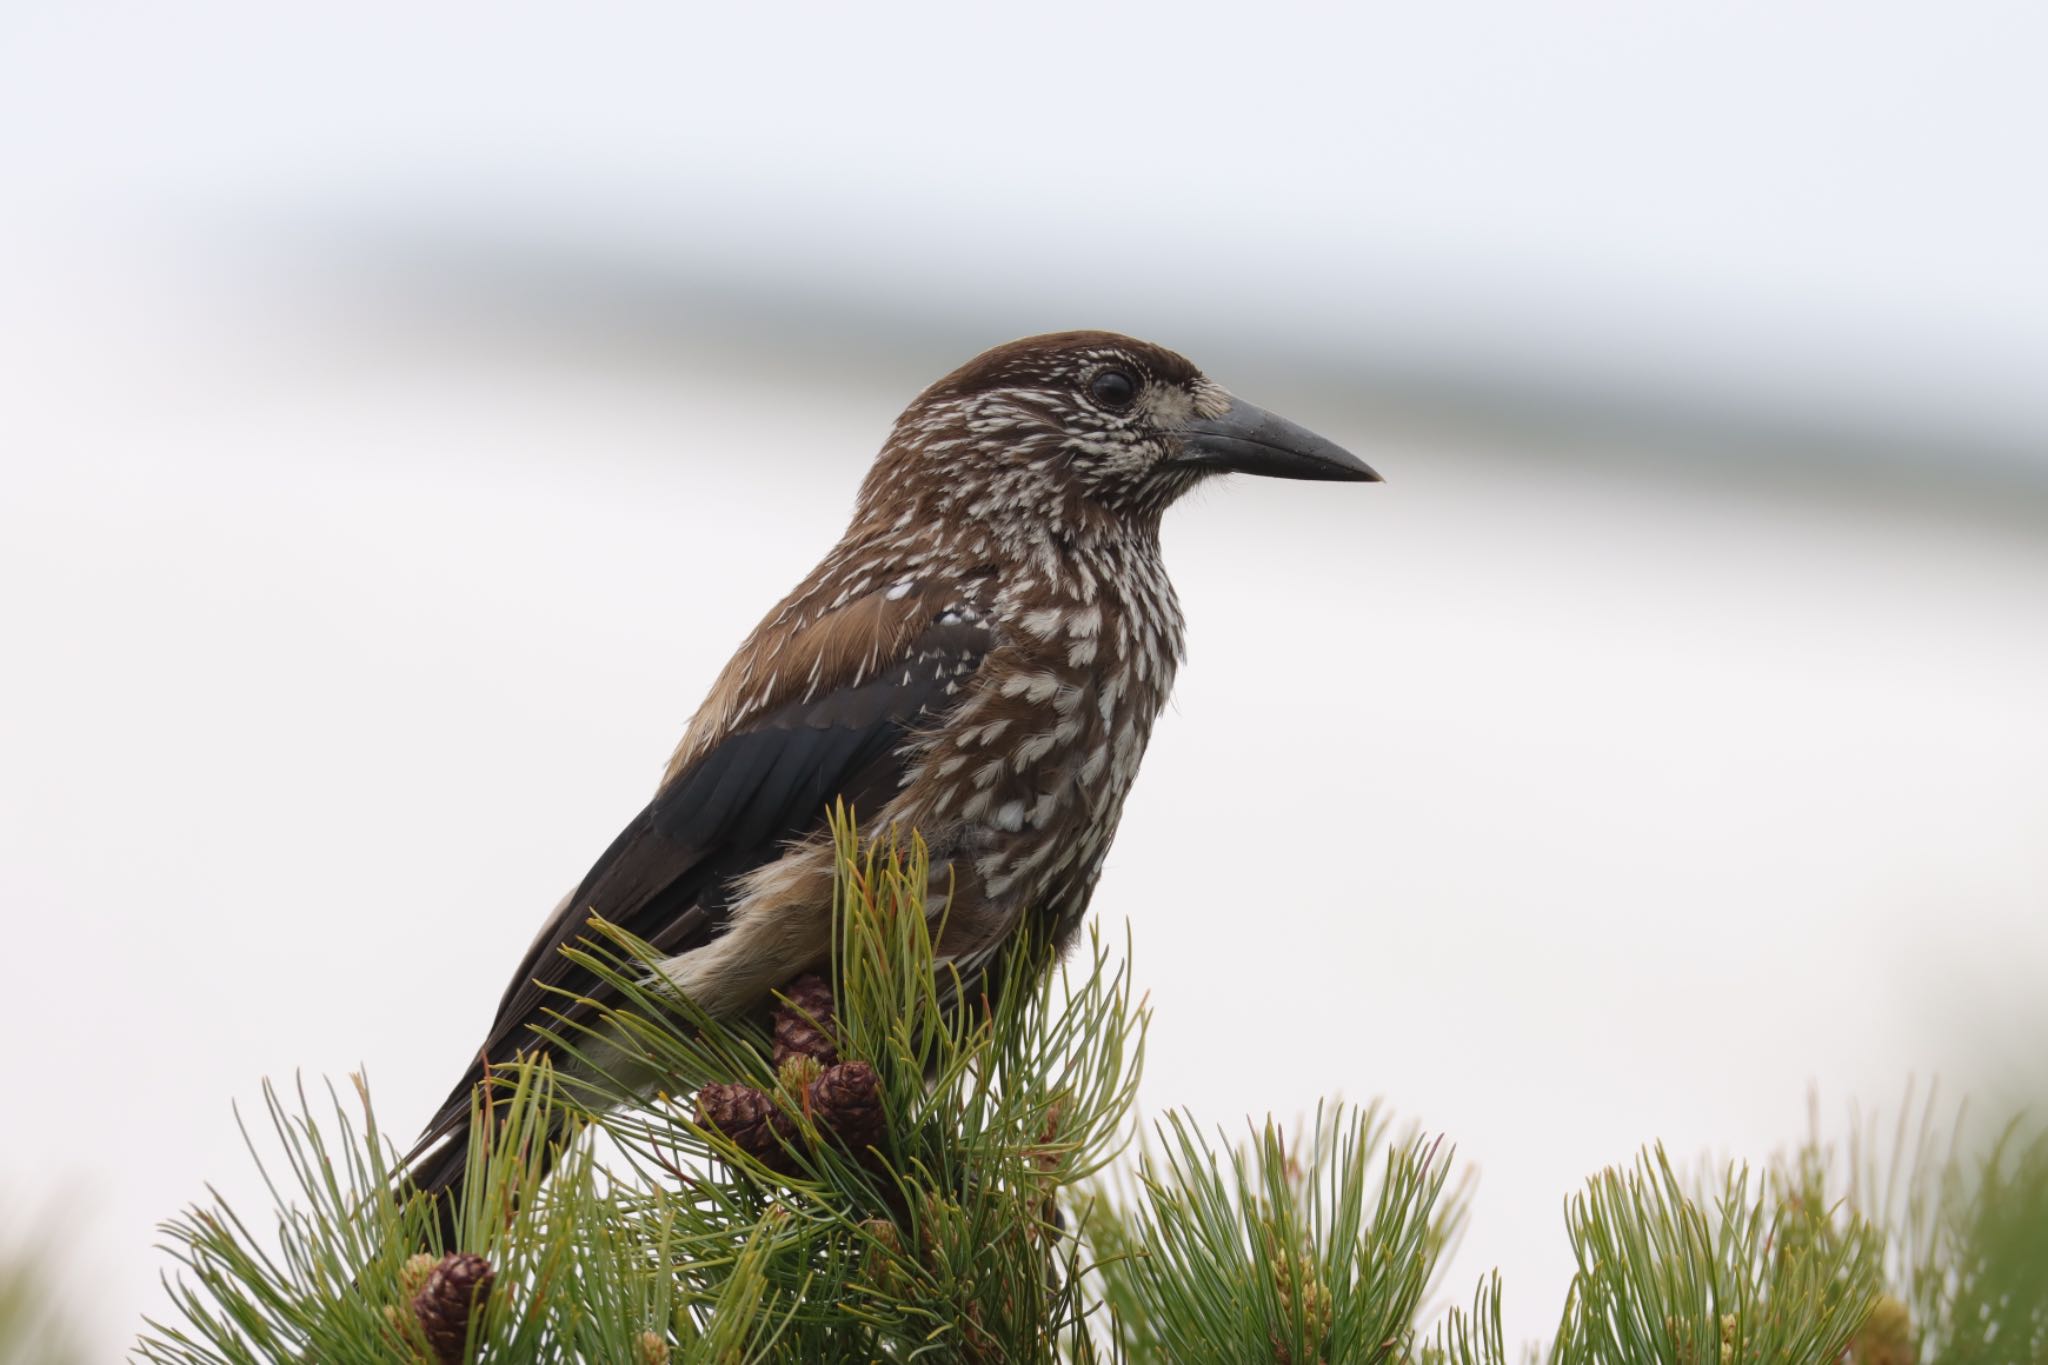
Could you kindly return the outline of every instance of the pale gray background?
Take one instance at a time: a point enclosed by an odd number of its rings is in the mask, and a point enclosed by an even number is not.
[[[1501,1265],[1513,1337],[1548,1331],[1569,1273],[1559,1205],[1586,1174],[1660,1137],[1679,1153],[1762,1158],[1803,1128],[1806,1087],[1883,1106],[1914,1072],[1992,1097],[2038,1077],[2048,894],[2048,199],[2039,170],[2046,21],[2029,5],[1464,3],[1431,6],[621,7],[232,5],[14,4],[0,22],[0,881],[13,1009],[1,1067],[0,1207],[80,1209],[64,1249],[95,1349],[111,1356],[159,1299],[151,1227],[211,1182],[261,1205],[227,1108],[265,1077],[370,1070],[385,1121],[409,1134],[461,1066],[534,924],[638,805],[717,664],[836,534],[861,470],[897,408],[922,384],[985,345],[1037,329],[1106,325],[1184,348],[1224,383],[1352,446],[1389,476],[1377,489],[1238,483],[1202,492],[1167,530],[1193,647],[1096,902],[1159,1010],[1142,1102],[1223,1122],[1374,1095],[1455,1142],[1483,1179],[1451,1294]]]

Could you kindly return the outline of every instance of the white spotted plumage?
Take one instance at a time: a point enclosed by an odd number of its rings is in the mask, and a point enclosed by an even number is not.
[[[1066,333],[999,346],[931,386],[905,409],[861,487],[845,537],[753,631],[693,717],[653,799],[603,855],[534,941],[467,1076],[436,1117],[421,1148],[468,1131],[471,1088],[490,1066],[538,1045],[562,1001],[606,990],[562,952],[598,913],[667,953],[660,969],[706,1013],[740,1014],[830,956],[834,854],[823,828],[832,802],[851,803],[870,839],[924,838],[932,856],[928,910],[946,909],[939,949],[970,979],[992,963],[1029,917],[1037,940],[1065,944],[1083,917],[1183,651],[1183,620],[1159,550],[1163,510],[1239,448],[1283,427],[1281,457],[1325,461],[1322,477],[1373,478],[1354,458],[1228,395],[1173,352],[1107,333]],[[461,1183],[467,1137],[440,1148],[418,1178],[430,1192]]]

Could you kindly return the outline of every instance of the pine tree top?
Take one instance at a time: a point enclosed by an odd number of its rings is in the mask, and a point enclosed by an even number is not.
[[[276,1208],[248,1219],[216,1201],[165,1225],[177,1320],[150,1324],[137,1353],[150,1362],[614,1361],[637,1365],[788,1361],[1386,1362],[1390,1365],[1506,1365],[1497,1278],[1431,1325],[1427,1308],[1470,1195],[1444,1142],[1395,1127],[1379,1109],[1327,1107],[1295,1132],[1269,1121],[1234,1141],[1175,1112],[1140,1137],[1131,1115],[1148,1018],[1127,967],[1095,940],[1068,971],[1043,971],[1045,947],[1020,941],[984,996],[969,997],[933,953],[922,848],[870,848],[839,829],[839,936],[830,983],[798,983],[771,1021],[720,1025],[658,989],[646,946],[598,921],[572,950],[618,997],[553,1038],[567,1066],[520,1065],[478,1089],[480,1132],[450,1246],[426,1200],[408,1192],[362,1081],[321,1105],[265,1087]],[[1555,1338],[1539,1356],[1555,1365],[1925,1365],[2048,1361],[2048,1134],[2015,1126],[1978,1162],[1925,1125],[1907,1157],[1881,1168],[1861,1133],[1842,1162],[1815,1139],[1769,1169],[1685,1178],[1659,1149],[1595,1178],[1565,1208],[1577,1269]]]

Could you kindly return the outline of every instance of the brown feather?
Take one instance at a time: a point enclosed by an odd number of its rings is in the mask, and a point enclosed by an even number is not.
[[[484,1068],[530,1046],[561,990],[592,994],[597,985],[560,954],[595,912],[624,925],[668,954],[660,969],[679,990],[715,1016],[758,1008],[772,989],[824,964],[831,943],[832,857],[824,816],[834,799],[851,801],[870,839],[923,835],[933,855],[932,911],[948,906],[940,948],[971,978],[989,967],[1027,917],[1062,945],[1079,926],[1182,651],[1182,617],[1159,552],[1161,513],[1204,474],[1199,463],[1178,459],[1193,423],[1222,417],[1234,401],[1178,354],[1107,332],[1077,332],[1025,339],[989,351],[929,387],[900,416],[862,485],[844,538],[748,636],[691,720],[651,801],[592,868],[529,948],[477,1059],[430,1127],[421,1151],[445,1136],[456,1141],[415,1168],[430,1189],[457,1182],[471,1087]]]

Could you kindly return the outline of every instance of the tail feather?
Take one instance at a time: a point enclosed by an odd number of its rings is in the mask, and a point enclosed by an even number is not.
[[[422,1194],[430,1200],[438,1230],[438,1249],[444,1253],[468,1249],[462,1246],[461,1229],[471,1135],[466,1126],[432,1149],[409,1158],[400,1191],[405,1194]]]
[[[464,1236],[466,1195],[476,1128],[465,1114],[463,1121],[452,1127],[437,1125],[406,1158],[398,1189],[402,1198],[420,1194],[430,1199],[439,1235],[438,1247],[441,1252],[482,1251],[481,1245],[468,1245],[482,1236]],[[539,1162],[539,1175],[544,1178],[553,1164],[556,1146],[563,1136],[560,1115],[550,1114],[545,1128],[520,1139],[521,1153],[526,1160]],[[500,1117],[487,1107],[482,1114],[486,1143],[496,1134]]]

